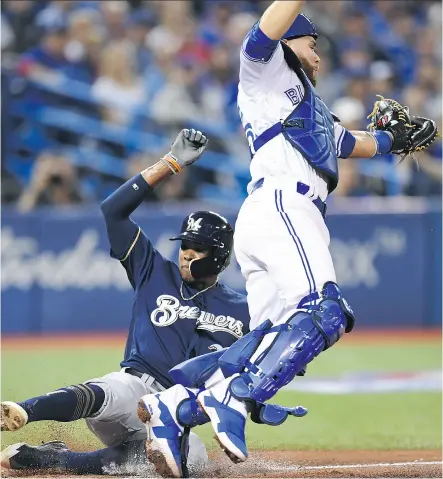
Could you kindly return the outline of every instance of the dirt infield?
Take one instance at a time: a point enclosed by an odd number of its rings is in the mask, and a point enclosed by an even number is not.
[[[103,333],[95,333],[66,334],[24,335],[18,334],[2,335],[1,342],[2,348],[6,350],[32,350],[50,348],[73,348],[77,349],[91,347],[97,348],[102,347],[124,347],[127,336],[127,332]],[[442,339],[442,331],[440,327],[435,329],[375,330],[366,330],[354,331],[344,342],[339,345],[341,347],[351,346],[363,343],[382,344],[388,342],[391,344],[398,343],[428,341],[441,343]]]
[[[341,478],[345,477],[362,478],[389,478],[393,477],[410,478],[433,478],[442,477],[442,452],[425,450],[406,450],[404,451],[252,451],[247,462],[240,465],[234,465],[221,453],[210,453],[210,465],[203,471],[195,475],[195,477],[223,478],[228,477],[249,478],[315,478]],[[41,472],[37,474],[31,472],[2,470],[1,477],[61,477],[65,478],[71,476],[60,474],[50,474]],[[87,477],[158,477],[148,469],[131,473],[127,471],[113,471],[112,475],[104,476],[75,476],[76,478]]]

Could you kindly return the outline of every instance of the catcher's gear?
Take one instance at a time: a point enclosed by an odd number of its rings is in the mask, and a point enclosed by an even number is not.
[[[392,138],[392,143],[390,151],[401,156],[400,162],[410,155],[415,159],[413,153],[429,147],[436,137],[438,133],[436,123],[432,120],[415,116],[411,117],[407,106],[403,106],[395,100],[385,98],[379,95],[377,96],[381,99],[375,102],[373,111],[367,116],[371,121],[367,128],[371,131],[381,130],[389,133]]]
[[[199,159],[206,149],[209,141],[205,135],[201,132],[193,129],[183,129],[178,135],[171,147],[171,150],[163,159],[174,174],[181,172],[183,168],[190,165]]]

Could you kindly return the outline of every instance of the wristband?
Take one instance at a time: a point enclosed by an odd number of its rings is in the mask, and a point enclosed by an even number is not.
[[[169,155],[165,155],[161,160],[162,161],[167,164],[167,165],[173,173],[174,174],[180,173],[182,171],[182,167],[179,164],[173,157]]]
[[[385,154],[390,153],[394,140],[393,136],[390,132],[379,130],[374,131],[369,134],[376,140],[377,149],[377,154]]]

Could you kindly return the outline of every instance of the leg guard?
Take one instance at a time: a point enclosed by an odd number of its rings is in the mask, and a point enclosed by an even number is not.
[[[330,282],[325,284],[321,294],[323,298],[318,305],[306,311],[298,311],[284,324],[267,329],[264,333],[279,332],[271,346],[253,362],[243,357],[237,357],[238,363],[244,364],[244,371],[232,382],[233,394],[245,401],[249,399],[262,403],[275,395],[277,391],[290,382],[295,376],[305,370],[307,365],[311,361],[323,351],[335,344],[344,333],[352,330],[354,323],[353,312],[343,298],[339,289],[335,283]],[[228,356],[229,350],[220,358],[221,363]],[[228,361],[235,362],[236,358],[231,354]],[[244,382],[246,389],[239,382]]]
[[[236,376],[229,385],[229,391],[236,399],[244,402],[248,411],[251,415],[251,420],[256,423],[261,424],[265,424],[273,426],[277,426],[282,424],[286,420],[288,416],[301,417],[305,416],[308,412],[308,410],[302,406],[290,407],[285,407],[280,405],[258,402],[250,398],[250,390],[246,383],[241,376]]]

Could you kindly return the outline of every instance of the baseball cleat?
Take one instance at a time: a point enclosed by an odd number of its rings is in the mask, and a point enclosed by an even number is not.
[[[197,397],[199,405],[209,417],[215,433],[215,437],[224,451],[233,463],[238,463],[246,461],[248,454],[245,436],[245,430],[247,415],[246,405],[232,396],[229,388],[232,377],[222,381],[211,388],[200,393]]]
[[[60,452],[69,450],[66,444],[60,441],[52,441],[39,446],[31,446],[25,443],[18,443],[7,447],[0,455],[0,465],[4,468],[16,470],[32,468],[43,468],[47,467],[47,461],[52,458],[52,454],[56,454]]]
[[[28,423],[28,415],[26,411],[18,404],[14,402],[10,401],[5,401],[0,403],[0,417],[1,431],[15,431],[21,428]]]
[[[179,424],[177,418],[177,408],[180,403],[190,397],[187,391],[182,385],[177,385],[161,393],[145,395],[140,399],[138,409],[138,415],[140,419],[146,426],[148,438],[146,442],[146,450],[149,461],[154,465],[157,473],[164,477],[174,477],[179,478],[183,477],[182,459],[181,450],[181,437],[184,431],[184,427]]]

